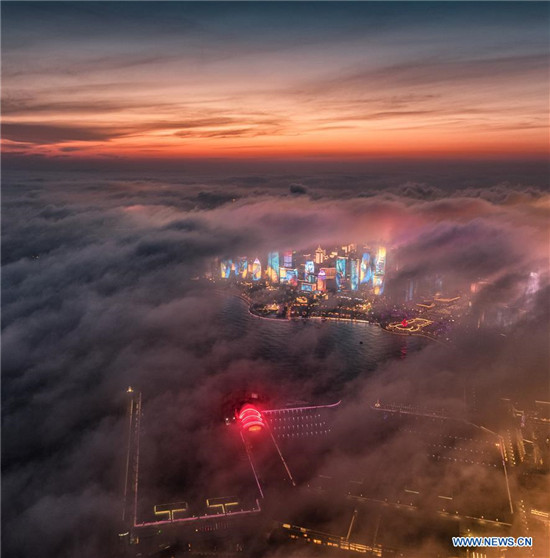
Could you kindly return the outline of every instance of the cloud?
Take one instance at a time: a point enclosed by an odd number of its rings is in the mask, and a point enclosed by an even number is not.
[[[464,386],[474,384],[478,394],[493,393],[496,400],[509,394],[525,402],[543,393],[547,385],[548,276],[541,273],[541,289],[504,336],[463,327],[451,348],[407,340],[408,356],[401,360],[402,340],[378,329],[342,324],[323,326],[258,321],[249,317],[244,304],[194,280],[220,255],[265,254],[270,248],[305,247],[327,242],[386,237],[402,274],[412,278],[434,272],[447,273],[463,285],[479,275],[491,278],[491,285],[473,301],[480,309],[520,299],[525,274],[546,263],[548,194],[533,188],[500,184],[492,190],[457,190],[450,193],[420,182],[399,183],[382,191],[372,184],[363,198],[364,186],[344,190],[353,178],[347,175],[210,176],[181,174],[160,180],[137,173],[131,175],[14,173],[5,178],[3,188],[3,446],[4,550],[12,556],[105,556],[110,551],[120,504],[120,474],[124,466],[124,392],[129,384],[140,388],[144,397],[144,503],[156,502],[155,497],[205,497],[204,487],[220,487],[249,478],[240,461],[225,472],[228,446],[212,450],[209,440],[219,439],[230,445],[220,414],[224,399],[236,391],[250,389],[270,393],[278,401],[344,399],[334,428],[343,434],[338,446],[310,466],[310,476],[329,469],[349,478],[358,471],[372,472],[387,456],[410,455],[410,465],[427,492],[451,485],[454,479],[421,475],[426,456],[416,452],[398,429],[385,434],[364,412],[376,398],[445,409],[456,417],[464,414]],[[309,516],[311,501],[304,497],[284,499],[286,513]],[[333,512],[318,520],[338,534],[347,513],[335,505]],[[478,487],[492,486],[476,467],[467,470]],[[423,534],[418,543],[431,550],[441,543]],[[301,186],[309,195],[293,195],[288,184]],[[491,420],[494,399],[486,401],[487,421]],[[404,473],[396,463],[395,475]]]
[[[293,183],[289,185],[289,190],[291,194],[298,194],[298,195],[307,193],[307,187],[302,184],[297,183]]]
[[[107,141],[115,137],[125,135],[125,132],[108,127],[78,126],[66,126],[42,124],[6,123],[3,126],[3,135],[9,140],[16,142],[24,142],[28,144],[52,144],[69,141],[81,141],[90,142]]]

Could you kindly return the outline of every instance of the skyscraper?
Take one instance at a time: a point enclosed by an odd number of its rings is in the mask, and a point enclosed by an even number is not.
[[[285,251],[283,257],[283,264],[285,268],[289,269],[293,268],[293,252],[291,251]]]
[[[245,257],[240,257],[237,261],[236,272],[236,276],[240,278],[241,279],[246,279],[248,274],[248,269],[247,258]]]
[[[371,261],[371,256],[369,252],[365,252],[362,256],[360,267],[360,273],[359,280],[360,284],[368,284],[371,280],[372,276]]]
[[[317,290],[320,291],[326,291],[326,273],[324,269],[321,269],[318,274],[317,281]]]
[[[346,264],[347,258],[343,257],[338,257],[336,260],[336,285],[338,292],[343,288],[343,284],[346,276]]]
[[[225,279],[229,278],[231,273],[233,263],[231,259],[225,259],[227,260],[222,260],[220,263],[220,276]]]
[[[271,252],[268,254],[267,271],[266,269],[267,275],[267,280],[273,283],[279,282],[279,267],[280,269],[279,260],[279,252]]]
[[[323,264],[326,256],[326,251],[322,249],[319,245],[315,252],[315,263],[318,264]]]
[[[375,262],[374,270],[373,283],[374,294],[379,295],[383,294],[384,286],[384,281],[386,262],[386,248],[382,246],[379,246]]]
[[[253,262],[252,267],[252,277],[253,281],[257,281],[261,279],[261,265],[260,261],[257,257]]]
[[[357,258],[350,261],[350,285],[352,291],[358,290],[359,282],[359,274],[360,262]]]

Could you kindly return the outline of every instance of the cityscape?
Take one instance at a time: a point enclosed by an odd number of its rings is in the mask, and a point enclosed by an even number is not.
[[[263,279],[272,284],[287,284],[304,292],[353,291],[369,289],[375,295],[382,295],[384,290],[384,279],[386,267],[386,248],[380,245],[372,255],[370,247],[366,246],[360,255],[355,244],[351,244],[338,249],[332,249],[329,253],[320,246],[312,253],[296,255],[296,251],[270,252],[263,264],[259,258],[249,259],[245,257],[241,258],[222,260],[220,264],[220,277],[224,279],[234,278],[243,281],[250,280],[254,283]]]
[[[246,459],[250,467],[247,476],[227,478],[220,493],[212,493],[212,486],[205,486],[202,499],[143,505],[140,497],[140,483],[144,482],[139,473],[139,424],[141,413],[141,395],[128,387],[130,423],[123,525],[128,529],[120,533],[121,543],[137,549],[127,554],[133,556],[163,548],[166,554],[182,552],[227,555],[238,553],[264,555],[278,548],[288,553],[331,550],[369,556],[421,556],[410,548],[410,533],[431,530],[438,533],[439,545],[448,542],[452,536],[481,537],[492,535],[503,537],[524,534],[539,542],[529,544],[528,555],[542,557],[548,548],[547,528],[549,517],[544,494],[528,499],[529,476],[548,472],[550,464],[550,402],[536,401],[530,409],[520,410],[503,400],[499,419],[506,420],[506,428],[497,432],[462,419],[447,416],[436,410],[376,401],[364,411],[364,419],[384,430],[402,432],[400,458],[410,465],[404,472],[398,464],[381,461],[374,475],[365,476],[359,467],[352,476],[339,477],[337,469],[326,469],[312,478],[308,463],[319,459],[327,449],[341,446],[345,454],[346,437],[333,432],[341,403],[295,407],[267,408],[272,403],[259,393],[243,393],[226,403],[225,431],[211,430],[212,439],[204,441],[222,450],[228,462]],[[414,471],[417,466],[428,467],[430,480],[420,482]],[[337,530],[327,528],[327,519],[337,511],[340,518]],[[281,503],[281,498],[301,501],[298,511]],[[507,548],[507,556],[525,556],[525,549]],[[487,556],[503,556],[501,548],[483,552]],[[491,493],[491,498],[479,501],[473,494]],[[467,491],[462,485],[464,473],[470,478]],[[403,523],[409,524],[409,533],[404,535],[401,530]],[[448,483],[449,473],[455,482]],[[165,544],[161,541],[179,541]]]
[[[533,270],[519,288],[523,295],[520,304],[500,304],[480,314],[472,310],[473,301],[490,282],[483,278],[466,285],[440,273],[406,279],[400,275],[399,261],[393,261],[385,245],[372,243],[365,245],[351,244],[324,249],[319,245],[315,250],[269,252],[265,258],[243,257],[216,260],[211,271],[206,272],[205,277],[225,289],[235,287],[248,304],[252,313],[260,317],[291,319],[330,319],[360,321],[381,325],[388,332],[405,335],[420,335],[443,342],[449,342],[454,324],[460,321],[478,329],[485,326],[499,327],[504,331],[525,308],[540,286],[540,272]]]
[[[549,117],[550,3],[518,1],[285,1],[2,1],[1,95],[2,177],[1,303],[2,557],[17,558],[550,558],[550,242]]]
[[[246,462],[250,468],[227,471],[217,493],[208,482],[193,500],[157,501],[151,495],[152,479],[139,473],[141,394],[129,386],[127,464],[121,544],[150,553],[160,546],[168,554],[182,552],[227,555],[249,554],[263,556],[277,549],[284,553],[344,553],[372,556],[424,556],[428,552],[448,547],[447,556],[455,555],[449,541],[454,537],[526,537],[528,548],[484,549],[478,556],[544,556],[550,542],[547,532],[550,517],[543,493],[535,494],[529,488],[535,478],[550,471],[550,401],[534,400],[521,410],[508,397],[490,405],[493,415],[488,420],[474,388],[464,386],[464,407],[458,410],[375,398],[374,393],[357,418],[383,438],[399,432],[399,447],[392,450],[391,463],[379,456],[366,475],[360,464],[342,475],[336,462],[312,472],[310,462],[323,463],[327,453],[346,454],[354,437],[352,424],[345,433],[338,424],[343,401],[291,403],[271,394],[243,390],[226,394],[218,410],[218,423],[208,428],[210,439],[201,443],[224,452],[224,462]],[[471,319],[472,300],[490,283],[481,280],[445,299],[443,275],[418,282],[424,284],[420,298],[411,282],[391,281],[399,272],[399,262],[391,259],[392,251],[371,242],[358,250],[357,243],[323,249],[267,253],[266,257],[217,258],[202,280],[223,297],[234,297],[244,302],[253,317],[307,323],[311,320],[362,323],[402,336],[420,336],[448,347],[453,344],[453,326],[492,329],[504,337],[510,329],[510,313],[485,322]],[[529,302],[539,289],[539,273],[531,272],[521,287],[524,304]],[[410,546],[412,532],[420,540],[430,531],[433,549],[423,541],[419,553]],[[285,507],[284,501],[299,501],[298,509]],[[470,556],[468,549],[455,552],[457,556]],[[490,494],[491,498],[477,498],[481,494]],[[410,527],[402,534],[403,523]]]

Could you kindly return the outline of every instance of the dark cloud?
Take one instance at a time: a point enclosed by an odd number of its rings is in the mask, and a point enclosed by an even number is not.
[[[307,193],[307,187],[302,184],[298,183],[293,183],[289,185],[289,190],[291,194],[298,194],[298,195]]]
[[[122,131],[111,128],[87,126],[82,127],[76,126],[66,126],[42,124],[34,124],[18,123],[16,124],[4,123],[2,127],[3,135],[6,139],[16,142],[23,142],[35,144],[52,144],[67,141],[103,141],[126,134]]]

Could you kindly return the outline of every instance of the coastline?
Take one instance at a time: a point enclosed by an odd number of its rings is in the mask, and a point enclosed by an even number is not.
[[[448,347],[451,343],[449,343],[423,333],[403,333],[390,330],[381,325],[380,323],[362,319],[361,319],[326,317],[314,316],[308,317],[286,318],[282,318],[262,316],[253,312],[251,308],[252,299],[241,293],[228,293],[217,290],[220,294],[232,296],[238,298],[247,304],[247,310],[250,315],[256,318],[267,320],[276,321],[284,323],[302,321],[329,321],[338,322],[361,323],[378,327],[387,333],[404,337],[410,337],[412,336],[421,337]]]

